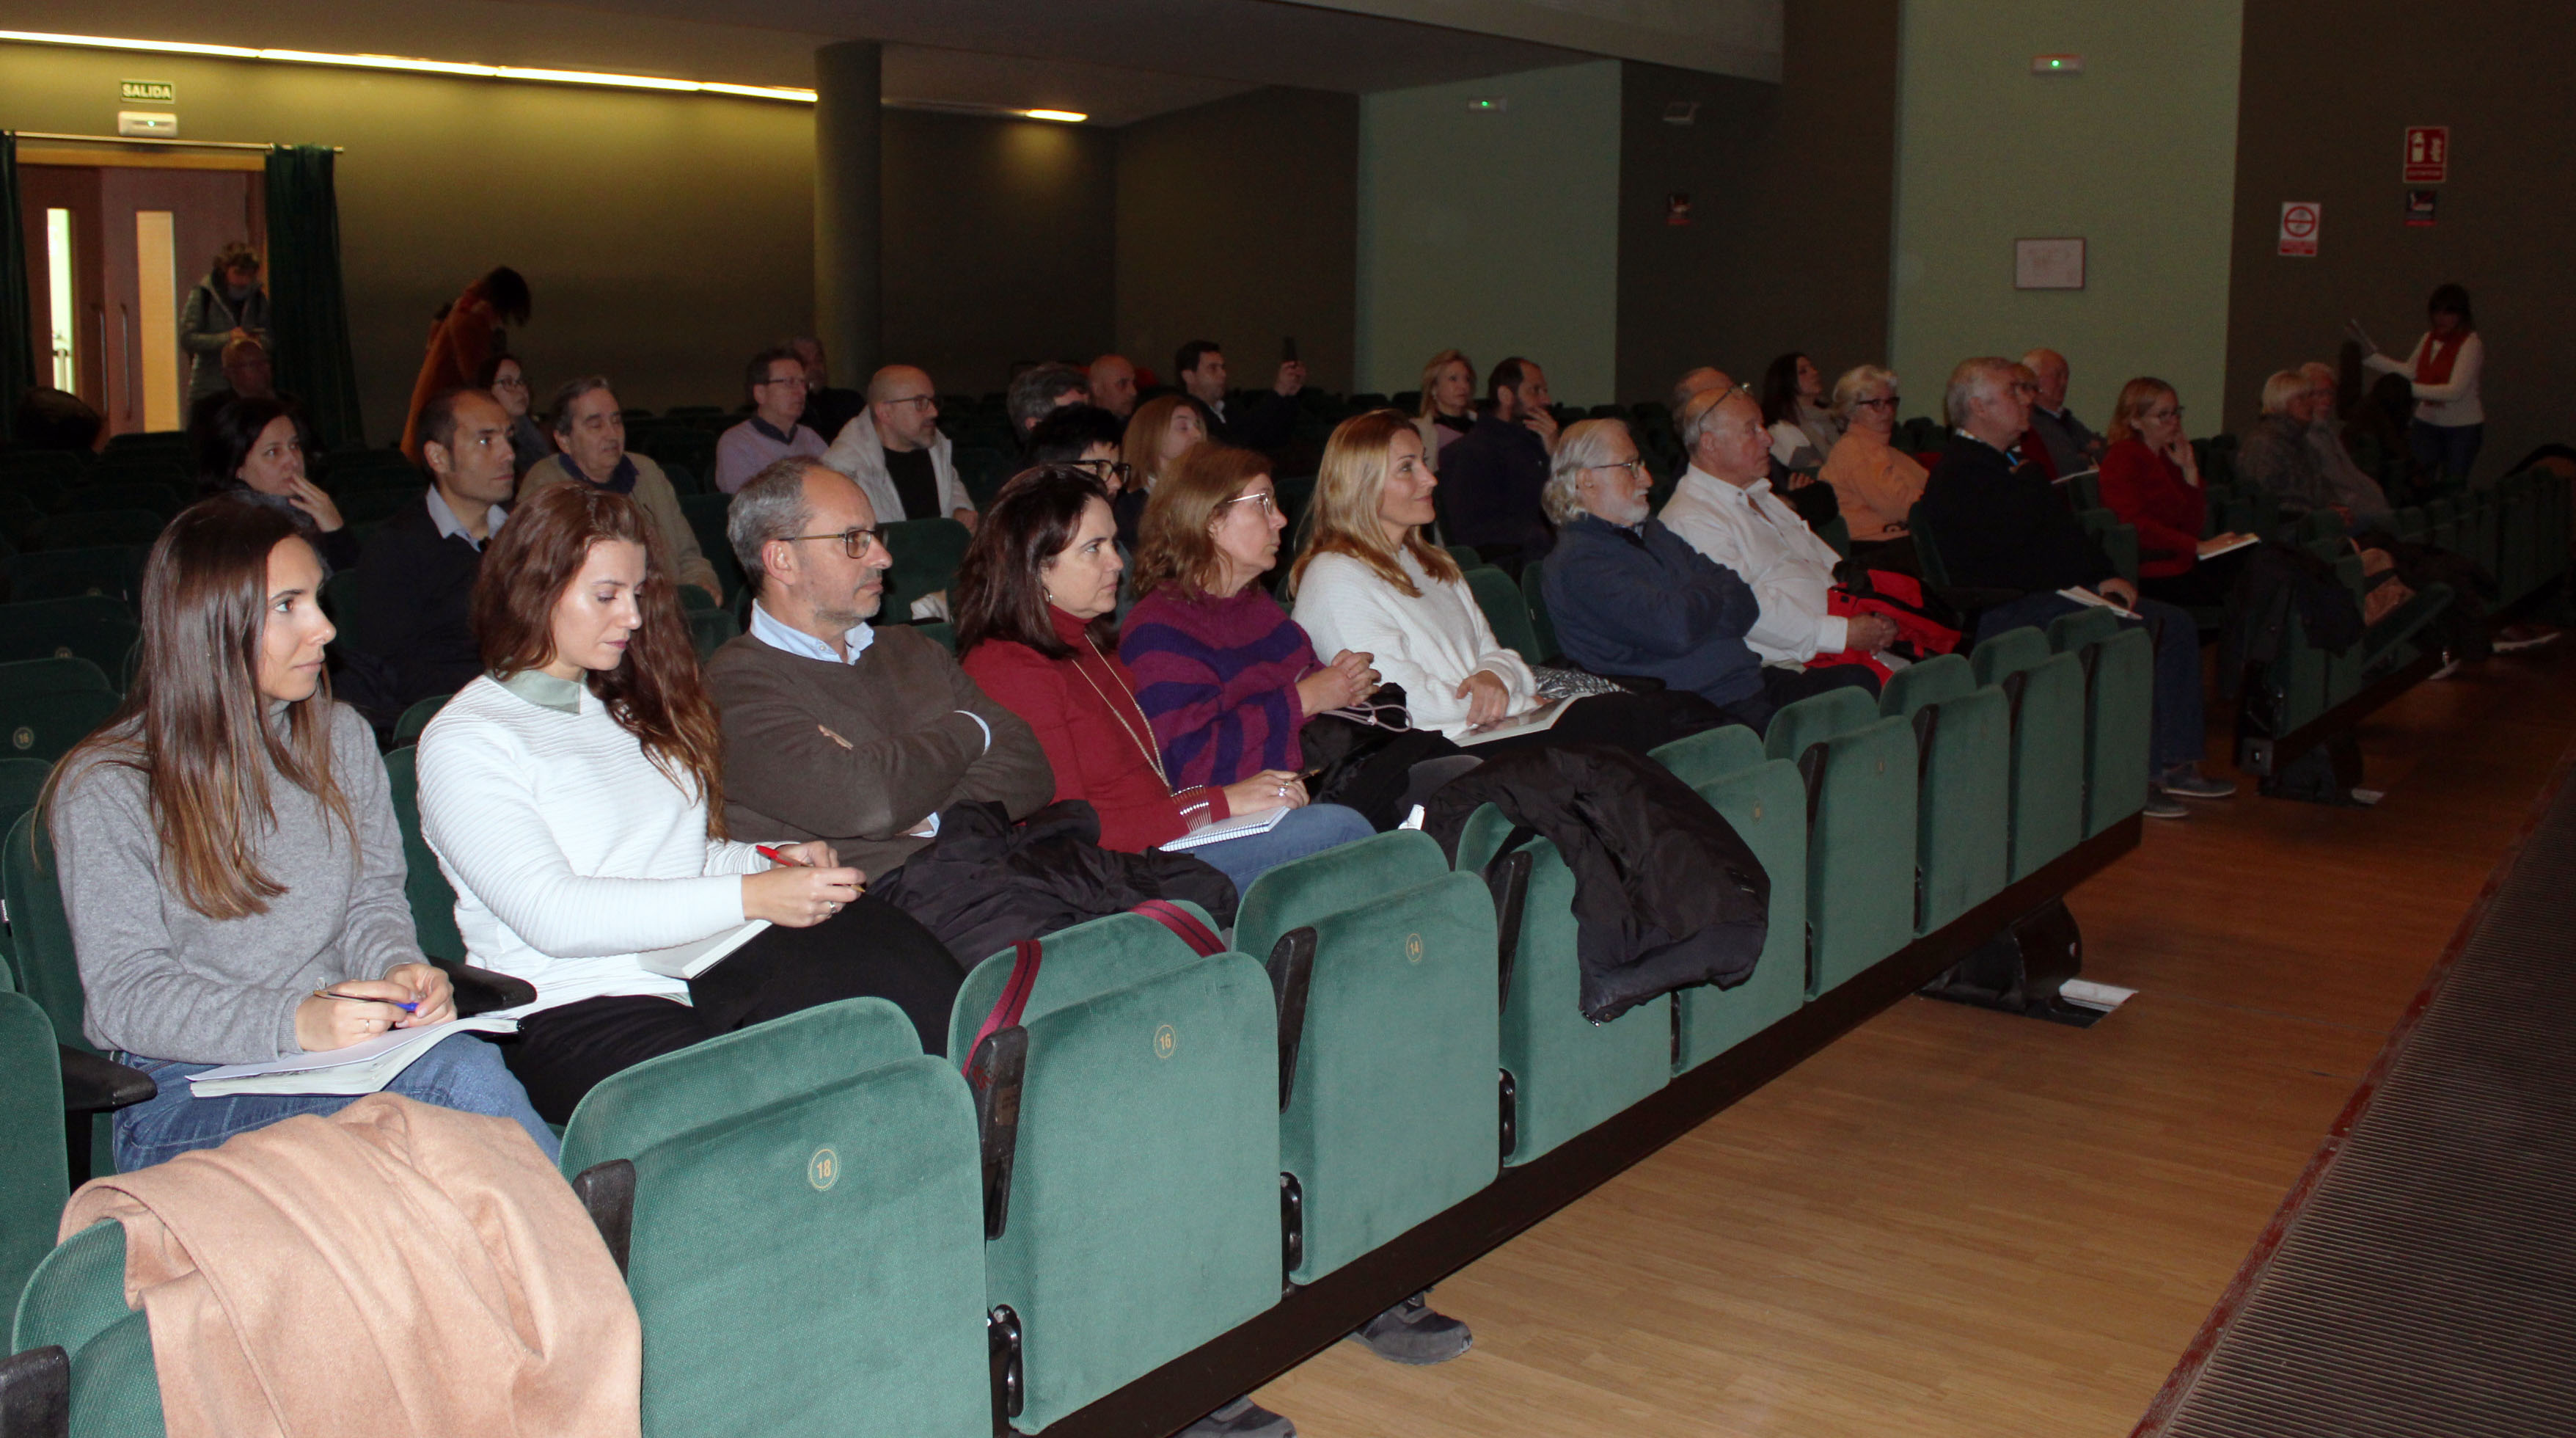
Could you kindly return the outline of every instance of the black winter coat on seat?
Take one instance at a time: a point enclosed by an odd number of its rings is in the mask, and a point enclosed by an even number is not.
[[[941,811],[939,836],[883,878],[873,876],[869,892],[902,908],[937,936],[965,970],[1022,939],[1039,938],[1093,918],[1124,912],[1149,899],[1190,900],[1208,911],[1220,928],[1232,925],[1239,897],[1225,873],[1188,853],[1126,852],[1101,847],[1098,815],[1089,803],[1070,799],[1049,805],[1014,825],[1001,804],[989,801],[962,803]]]
[[[1429,805],[1424,825],[1454,861],[1463,829],[1474,810],[1491,802],[1516,826],[1497,859],[1536,834],[1553,841],[1574,876],[1581,1011],[1593,1022],[1605,1022],[1660,994],[1705,982],[1729,989],[1749,979],[1766,940],[1770,879],[1754,853],[1721,814],[1663,766],[1628,750],[1592,744],[1568,744],[1505,752],[1440,789]]]

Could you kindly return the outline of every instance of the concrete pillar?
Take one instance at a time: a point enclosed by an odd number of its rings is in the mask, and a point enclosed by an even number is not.
[[[834,383],[846,387],[860,387],[881,362],[881,45],[867,40],[829,44],[816,52],[815,163],[815,332],[828,348]]]

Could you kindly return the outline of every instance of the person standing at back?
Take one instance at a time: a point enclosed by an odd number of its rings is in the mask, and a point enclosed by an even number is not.
[[[781,458],[820,456],[826,443],[800,421],[807,402],[808,384],[802,361],[789,349],[780,346],[755,355],[746,366],[746,385],[755,413],[724,431],[717,444],[713,481],[719,492],[737,493],[752,476]]]
[[[418,432],[420,417],[432,398],[445,391],[470,385],[489,355],[508,349],[506,327],[524,326],[531,315],[532,298],[527,281],[515,269],[505,266],[494,268],[473,283],[436,317],[408,409],[401,448],[416,464],[420,459]]]
[[[2482,444],[2485,416],[2480,393],[2484,355],[2467,290],[2454,282],[2436,287],[2428,301],[2428,328],[2404,361],[2395,360],[2368,344],[2363,363],[2370,370],[2408,377],[2417,405],[2408,433],[2417,462],[2455,481],[2465,479]]]
[[[259,281],[261,263],[254,249],[238,241],[225,244],[214,257],[209,275],[190,290],[180,320],[180,343],[191,364],[187,397],[192,403],[223,390],[227,382],[221,359],[228,345],[246,339],[266,345],[269,331],[269,300]]]

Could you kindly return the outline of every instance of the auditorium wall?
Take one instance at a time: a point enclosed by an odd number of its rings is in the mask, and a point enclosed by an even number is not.
[[[1712,363],[1753,384],[1772,355],[1806,351],[1829,376],[1854,364],[1886,362],[1899,22],[1895,0],[1785,0],[1785,73],[1779,85],[1630,62],[1624,76],[1618,242],[1617,391],[1621,400],[1656,399],[1687,368]]]
[[[2357,318],[2381,345],[2402,354],[2424,327],[2424,299],[2436,284],[2455,280],[2471,290],[2488,357],[2483,390],[2490,427],[2477,475],[2494,476],[2538,444],[2576,435],[2566,398],[2576,390],[2576,330],[2571,330],[2567,235],[2576,231],[2576,186],[2569,185],[2565,137],[2576,133],[2576,95],[2564,81],[2565,57],[2576,53],[2576,10],[2562,4],[2501,4],[2443,21],[2399,0],[2271,0],[2247,7],[2232,238],[2235,270],[2229,346],[2228,424],[2251,424],[2265,375],[2305,359],[2333,359],[2346,321]],[[2450,177],[2439,186],[2407,185],[2401,171],[2404,130],[2421,124],[2451,127]],[[2318,201],[2323,216],[2314,259],[2278,255],[2279,212],[2284,201]],[[2433,225],[2408,226],[2403,210],[2408,188],[2438,191]]]
[[[343,261],[366,432],[377,443],[397,437],[433,312],[489,266],[511,263],[530,278],[534,319],[514,340],[540,390],[578,371],[609,371],[626,403],[653,406],[722,399],[739,392],[742,360],[764,343],[810,324],[812,283],[812,114],[804,105],[0,43],[0,127],[80,134],[114,133],[119,79],[141,75],[174,82],[183,138],[337,144]],[[209,257],[180,257],[193,270]]]
[[[2228,354],[2230,241],[2236,223],[2237,93],[2244,0],[2171,0],[2159,5],[2102,5],[2083,0],[1992,0],[1970,5],[1913,0],[1903,5],[1898,115],[1891,353],[1912,413],[1937,413],[1941,384],[1958,358],[2051,345],[2071,360],[2075,409],[2098,427],[2126,377],[2154,373],[2179,387],[2195,433],[2214,430]],[[2088,241],[2083,289],[2016,289],[2015,240],[2078,236]],[[2032,58],[2056,52],[2083,56],[2081,75],[2033,75]]]
[[[883,337],[886,356],[926,367],[942,393],[1002,391],[1016,363],[1059,358],[1082,363],[1108,346],[1113,332],[1116,134],[1109,130],[1038,121],[890,109],[883,114]],[[811,306],[809,258],[804,303]],[[836,376],[836,381],[855,384],[865,376]]]
[[[1359,101],[1357,343],[1359,388],[1388,393],[1416,388],[1424,360],[1444,347],[1463,348],[1483,371],[1512,353],[1541,363],[1559,402],[1588,405],[1616,399],[1621,121],[1621,62],[1602,61],[1365,96]]]
[[[1277,367],[1282,339],[1293,338],[1315,386],[1350,392],[1354,367],[1359,100],[1343,93],[1271,87],[1133,123],[1116,130],[1116,348],[1167,380],[1176,347],[1196,338],[1223,344],[1235,383],[1258,388]]]

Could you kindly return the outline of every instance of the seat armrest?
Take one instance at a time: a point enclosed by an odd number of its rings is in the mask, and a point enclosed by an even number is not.
[[[152,1099],[158,1091],[156,1082],[142,1071],[70,1045],[58,1045],[66,1115],[104,1113]]]
[[[458,1017],[466,1018],[501,1009],[521,1006],[536,1001],[535,987],[523,980],[496,972],[477,968],[452,959],[432,958],[430,962],[450,977]]]

